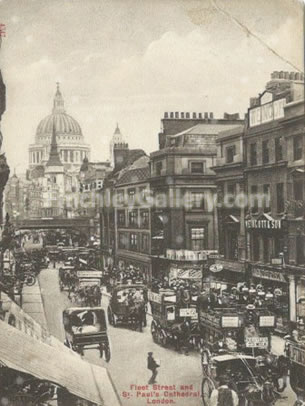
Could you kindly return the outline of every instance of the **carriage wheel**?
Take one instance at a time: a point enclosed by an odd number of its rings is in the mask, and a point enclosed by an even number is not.
[[[107,345],[105,351],[105,361],[108,363],[110,361],[111,357],[111,352],[110,347],[111,346]]]
[[[203,404],[205,406],[210,406],[210,400],[211,394],[213,390],[215,387],[212,381],[208,378],[204,378],[202,382],[201,389],[201,393]]]
[[[168,343],[167,337],[165,333],[164,333],[162,329],[159,334],[159,340],[162,346],[166,347]]]

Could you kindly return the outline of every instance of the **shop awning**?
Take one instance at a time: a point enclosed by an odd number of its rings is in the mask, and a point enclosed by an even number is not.
[[[65,388],[72,394],[80,398],[102,406],[120,406],[121,403],[106,369],[90,364],[64,348],[61,350],[43,343],[7,324],[0,320],[0,363],[12,369],[29,374],[39,379],[49,381]]]

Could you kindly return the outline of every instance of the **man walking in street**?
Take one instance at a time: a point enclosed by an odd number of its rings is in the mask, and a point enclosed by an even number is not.
[[[151,352],[148,353],[147,364],[147,368],[152,371],[152,375],[148,383],[148,384],[152,384],[156,383],[156,378],[158,373],[157,368],[159,368],[160,367],[153,357],[153,353]]]

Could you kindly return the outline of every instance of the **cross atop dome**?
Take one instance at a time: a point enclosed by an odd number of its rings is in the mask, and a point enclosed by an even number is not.
[[[65,113],[64,102],[59,86],[61,84],[58,82],[56,82],[56,91],[53,104],[53,114],[64,113]]]

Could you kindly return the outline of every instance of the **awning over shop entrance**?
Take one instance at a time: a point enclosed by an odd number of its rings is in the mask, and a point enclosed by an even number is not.
[[[77,355],[72,354],[68,349],[58,349],[43,343],[25,334],[0,320],[0,363],[12,369],[29,374],[39,379],[49,381],[65,388],[72,394],[80,398],[102,406],[121,406],[120,401],[106,369],[98,366],[92,365],[82,359]]]

